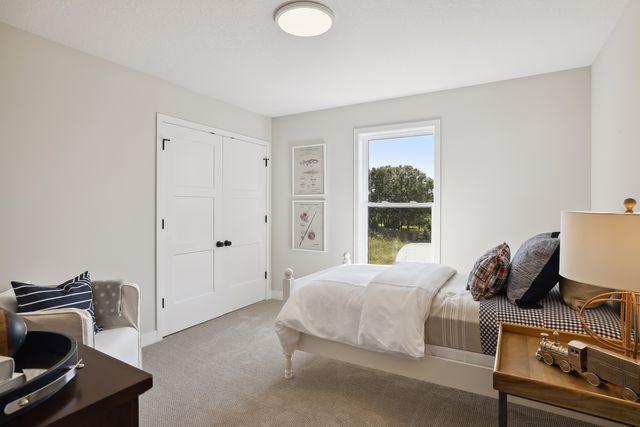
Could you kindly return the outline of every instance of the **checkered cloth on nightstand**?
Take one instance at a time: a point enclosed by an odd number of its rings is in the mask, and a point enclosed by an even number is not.
[[[541,302],[543,307],[539,309],[523,309],[509,303],[506,296],[502,294],[488,300],[480,300],[480,326],[481,342],[483,353],[489,355],[495,355],[498,338],[500,322],[512,323],[576,333],[585,333],[580,323],[578,312],[572,309],[562,301],[558,287],[556,285]],[[620,340],[619,311],[609,303],[586,311],[586,318],[592,330],[604,337]]]

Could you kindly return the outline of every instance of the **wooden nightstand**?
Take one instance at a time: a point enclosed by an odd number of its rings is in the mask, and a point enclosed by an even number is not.
[[[54,425],[58,427],[67,426],[87,426],[98,427],[115,426],[122,427],[139,425],[138,397],[152,387],[152,375],[87,346],[79,344],[79,356],[86,366],[79,370],[76,377],[51,397],[28,412],[10,421],[5,427],[29,426],[30,427]]]
[[[604,384],[597,388],[592,386],[580,374],[565,374],[556,366],[549,366],[535,358],[535,353],[541,338],[540,333],[545,332],[552,334],[552,330],[501,323],[493,377],[493,386],[499,393],[499,416],[500,426],[507,426],[507,396],[511,395],[548,404],[623,423],[640,426],[640,403],[624,400],[621,396],[622,388],[611,384]],[[573,339],[578,339],[587,343],[592,343],[591,338],[585,335],[561,332],[558,340],[565,344]]]

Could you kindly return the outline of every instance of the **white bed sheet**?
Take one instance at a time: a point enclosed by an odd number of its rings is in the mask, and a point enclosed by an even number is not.
[[[323,329],[323,322],[304,318],[310,314],[303,312],[288,316],[288,320],[298,317],[301,321],[299,325],[289,323],[289,349],[295,348],[300,332],[321,338],[329,339],[351,345],[356,342],[362,295],[365,286],[376,276],[389,268],[389,266],[365,264],[356,264],[348,266],[337,266],[297,279],[292,283],[291,294],[313,282],[317,283],[321,279],[322,287],[313,286],[307,290],[314,290],[310,295],[307,291],[305,298],[312,298],[315,305],[321,307],[322,313],[341,323],[344,327],[340,328],[341,336],[335,336],[335,329]],[[453,359],[489,366],[494,359],[481,354],[479,326],[479,304],[473,300],[466,288],[467,275],[457,274],[448,280],[433,300],[425,332],[426,353]],[[287,332],[283,337],[282,328],[279,333],[285,352],[287,351]],[[459,350],[459,355],[454,354]]]
[[[361,310],[366,286],[373,278],[389,267],[365,264],[355,264],[331,268],[294,281],[290,290],[290,300],[285,304],[276,321],[276,329],[285,353],[290,354],[294,351],[299,339],[299,334],[302,333],[347,344],[357,343]],[[302,304],[291,304],[291,300],[305,287],[311,283],[315,285],[305,289],[305,299],[313,302],[314,310],[305,310]],[[334,328],[337,323],[341,328]],[[325,320],[331,318],[331,323]]]

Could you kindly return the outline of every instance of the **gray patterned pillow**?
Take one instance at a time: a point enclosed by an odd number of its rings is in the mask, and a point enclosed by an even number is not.
[[[537,235],[528,240],[519,248],[512,261],[510,274],[507,281],[507,296],[509,301],[521,308],[541,308],[540,302],[559,281],[559,233],[545,233]]]
[[[106,326],[110,326],[110,318],[121,316],[122,311],[121,302],[121,281],[96,281],[92,283],[93,289],[94,306],[96,321],[101,325]]]

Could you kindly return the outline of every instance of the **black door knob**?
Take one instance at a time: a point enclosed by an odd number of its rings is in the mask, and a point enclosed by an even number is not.
[[[232,242],[228,240],[225,240],[224,242],[224,246],[231,246],[232,244]]]
[[[216,243],[216,247],[218,247],[219,248],[224,246],[224,243],[221,241],[217,241]]]

